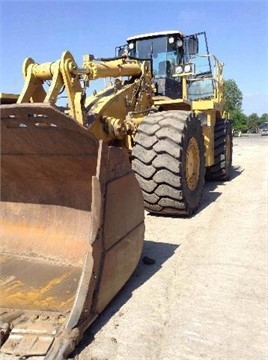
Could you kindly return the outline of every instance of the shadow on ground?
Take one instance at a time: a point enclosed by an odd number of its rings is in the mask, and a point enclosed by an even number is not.
[[[217,190],[219,190],[219,186],[224,186],[230,182],[231,182],[236,179],[235,178],[239,176],[243,173],[244,169],[243,169],[239,166],[233,166],[231,171],[230,180],[226,181],[208,181],[205,183],[204,192],[201,204],[196,214],[199,213],[212,203],[214,202],[221,196],[222,192]]]
[[[75,351],[71,354],[71,358],[75,357],[93,341],[95,335],[110,319],[131,297],[134,290],[138,288],[153,276],[162,267],[163,263],[173,256],[174,252],[180,246],[175,244],[162,243],[145,240],[141,258],[136,269],[131,277],[125,285],[112,301],[100,315],[87,331],[85,333],[83,338]],[[148,257],[156,262],[155,263],[147,266],[142,260],[144,257]]]

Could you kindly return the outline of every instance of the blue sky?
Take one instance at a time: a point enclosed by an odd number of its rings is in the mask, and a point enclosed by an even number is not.
[[[115,47],[125,43],[126,38],[132,35],[163,30],[179,30],[186,34],[206,31],[209,44],[209,50],[225,63],[224,74],[225,79],[234,79],[243,93],[243,110],[248,115],[254,112],[260,115],[268,111],[268,45],[268,0],[249,1],[245,0],[237,1],[186,1],[158,0],[114,1],[110,0],[102,1],[54,1],[50,0],[42,1],[6,1],[0,0],[0,65],[1,69],[0,78],[0,92],[8,92],[19,93],[24,85],[21,71],[23,60],[27,57],[31,57],[38,63],[59,59],[63,51],[68,50],[73,54],[78,65],[82,64],[82,54],[92,53],[97,57],[109,57],[113,55]]]

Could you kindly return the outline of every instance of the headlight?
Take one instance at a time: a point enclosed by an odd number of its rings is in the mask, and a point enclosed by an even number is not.
[[[186,73],[192,72],[191,71],[191,65],[187,64],[186,66],[185,64],[184,71]]]
[[[183,67],[181,66],[177,66],[175,72],[176,70],[176,74],[180,74],[183,73]]]

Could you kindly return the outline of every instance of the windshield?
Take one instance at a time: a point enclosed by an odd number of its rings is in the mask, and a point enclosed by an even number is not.
[[[171,77],[174,73],[174,69],[175,65],[180,63],[182,59],[181,49],[177,47],[174,37],[161,36],[163,37],[160,37],[137,40],[135,44],[135,48],[129,54],[138,58],[152,58],[153,62],[153,73],[156,78],[161,77]]]

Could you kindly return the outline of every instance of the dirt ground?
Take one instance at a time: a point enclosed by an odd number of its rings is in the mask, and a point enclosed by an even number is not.
[[[268,211],[267,207],[268,137],[255,136],[234,138],[234,150],[232,178],[230,182],[220,183],[207,183],[200,212],[188,219],[152,216],[146,213],[146,226],[145,243],[142,257],[147,256],[156,260],[154,265],[145,265],[141,260],[133,275],[127,284],[86,333],[82,342],[73,355],[76,360],[244,360],[267,360],[267,312],[268,288],[267,257]],[[1,360],[12,358],[0,355]]]
[[[152,216],[146,213],[146,232],[144,250],[142,256],[148,256],[156,261],[154,265],[146,265],[141,261],[128,283],[86,334],[82,343],[74,354],[76,360],[199,360],[203,359],[216,360],[267,360],[267,293],[267,236],[268,232],[267,207],[268,137],[254,136],[234,138],[233,172],[231,181],[223,183],[207,183],[201,209],[193,218],[185,219]]]

